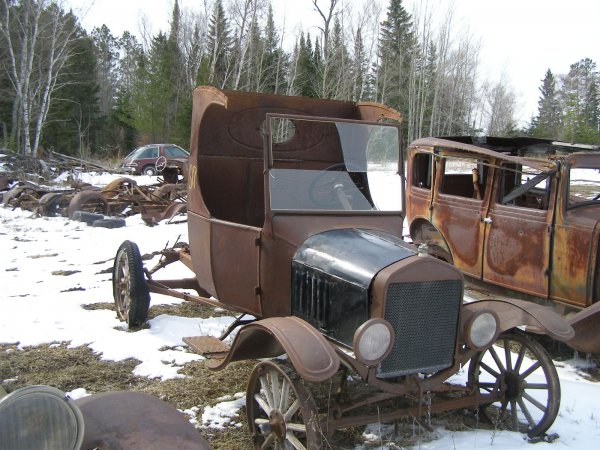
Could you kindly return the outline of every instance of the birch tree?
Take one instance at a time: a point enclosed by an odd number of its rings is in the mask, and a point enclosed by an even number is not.
[[[2,68],[10,82],[11,89],[9,93],[13,101],[13,106],[10,139],[23,154],[33,154],[38,148],[42,132],[57,84],[58,79],[72,55],[72,42],[75,38],[76,23],[73,15],[64,13],[59,4],[52,0],[22,0],[18,1],[0,0],[0,33],[1,45],[6,49],[6,57],[2,64]]]

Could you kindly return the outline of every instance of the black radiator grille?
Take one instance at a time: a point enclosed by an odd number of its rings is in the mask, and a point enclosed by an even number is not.
[[[354,332],[368,317],[368,291],[356,285],[293,260],[292,265],[292,314],[302,318],[328,336],[351,348]]]
[[[393,326],[395,333],[395,342],[391,353],[378,367],[377,377],[386,378],[415,373],[431,373],[450,366],[453,362],[457,331],[459,310],[462,303],[462,282],[458,280],[442,280],[438,281],[399,283],[391,284],[388,288],[385,301],[385,319]]]

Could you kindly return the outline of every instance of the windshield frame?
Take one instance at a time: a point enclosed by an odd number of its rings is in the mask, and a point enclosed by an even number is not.
[[[263,141],[265,184],[265,209],[272,214],[311,215],[356,215],[405,216],[406,202],[405,171],[403,153],[401,149],[401,135],[400,122],[378,122],[331,117],[309,116],[292,114],[266,113],[263,128]],[[387,127],[395,129],[397,134],[397,148],[394,156],[397,163],[396,172],[400,186],[401,204],[400,208],[391,210],[367,209],[299,209],[273,208],[271,204],[272,193],[271,176],[271,170],[287,170],[276,168],[273,153],[273,141],[271,133],[272,119],[285,119],[293,121],[317,122],[335,124],[353,124],[380,127]],[[310,169],[298,169],[298,171],[310,172]],[[346,160],[346,155],[342,148],[342,157]],[[348,167],[352,162],[343,161]],[[367,176],[370,171],[368,169],[363,172]],[[354,172],[347,169],[346,173]],[[292,138],[287,142],[292,142]]]

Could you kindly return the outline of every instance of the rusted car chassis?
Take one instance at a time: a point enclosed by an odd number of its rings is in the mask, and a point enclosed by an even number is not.
[[[232,361],[287,356],[285,365],[281,359],[258,362],[247,387],[247,419],[257,447],[321,448],[324,437],[341,428],[461,408],[478,408],[498,425],[535,436],[547,431],[559,410],[560,388],[556,370],[542,346],[516,327],[547,334],[562,341],[572,338],[573,328],[548,308],[517,300],[486,300],[463,305],[463,276],[457,269],[401,240],[404,215],[404,177],[399,140],[399,113],[381,105],[234,92],[200,86],[194,93],[188,184],[188,216],[189,242],[161,251],[161,259],[153,268],[144,268],[137,245],[127,240],[118,249],[112,273],[117,315],[134,329],[146,321],[151,292],[240,312],[236,320],[221,336],[194,336],[183,339],[190,347],[206,357],[206,367],[220,371]],[[193,271],[195,278],[168,280],[155,277],[162,268],[179,261]],[[467,362],[470,366],[466,383],[449,380]],[[337,385],[336,392],[322,397],[315,392],[329,380]]]
[[[571,314],[568,319],[576,331],[576,337],[568,343],[575,349],[586,352],[600,352],[600,336],[596,326],[600,313],[600,271],[599,266],[600,224],[600,155],[593,148],[532,138],[456,137],[439,139],[421,139],[411,144],[408,151],[407,214],[412,239],[418,244],[426,244],[430,253],[452,263],[479,286],[553,307],[561,314]]]
[[[122,177],[114,180],[102,188],[98,188],[88,185],[78,186],[65,190],[54,190],[42,187],[29,182],[22,182],[18,183],[4,193],[2,199],[5,207],[20,208],[32,211],[42,216],[63,216],[73,219],[75,212],[80,211],[111,216],[127,216],[139,213],[144,221],[149,224],[154,224],[162,220],[170,220],[178,214],[185,213],[186,203],[187,185],[182,183],[160,183],[148,186],[140,186],[133,179]]]

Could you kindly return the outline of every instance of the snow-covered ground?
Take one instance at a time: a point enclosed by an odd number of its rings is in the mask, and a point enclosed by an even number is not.
[[[218,335],[234,318],[228,317],[201,319],[161,315],[151,320],[149,328],[133,333],[126,332],[126,326],[116,318],[114,312],[106,310],[85,310],[81,305],[112,302],[111,274],[106,270],[112,268],[112,260],[121,242],[127,239],[137,242],[142,254],[151,252],[179,239],[187,242],[187,224],[160,224],[155,227],[147,227],[137,215],[126,219],[127,226],[119,229],[94,228],[65,218],[35,217],[32,212],[0,208],[0,343],[18,343],[19,347],[66,341],[74,347],[85,344],[104,359],[117,361],[134,357],[142,362],[133,370],[136,375],[166,379],[182,376],[178,371],[186,362],[202,358],[186,349],[181,337],[203,334]],[[551,446],[555,449],[596,448],[600,439],[600,384],[591,381],[576,366],[584,361],[557,362],[562,389],[562,400],[559,416],[550,431],[560,436],[553,444],[541,443],[537,447]],[[454,432],[439,428],[434,432],[439,438],[418,444],[421,449],[473,448],[515,449],[531,446],[520,433],[479,430]],[[223,402],[204,409],[204,415],[195,419],[207,426],[227,426],[236,422],[237,413],[244,403],[243,394],[232,392]],[[173,264],[162,274],[166,277],[190,277],[190,272],[182,264]],[[384,427],[373,425],[366,431],[375,436],[374,442],[385,447],[386,437],[376,438]],[[153,295],[151,304],[180,302],[170,297]],[[82,386],[75,394],[80,395],[87,386]],[[101,176],[102,182],[107,182],[111,177]],[[466,377],[466,370],[455,377]],[[149,177],[139,177],[142,182]],[[195,415],[192,409],[188,414]]]

